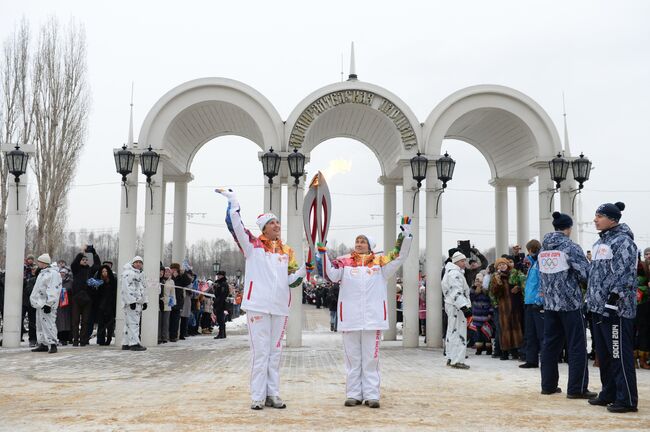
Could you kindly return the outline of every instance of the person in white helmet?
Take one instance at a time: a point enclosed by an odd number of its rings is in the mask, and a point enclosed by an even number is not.
[[[43,352],[56,353],[58,340],[57,335],[56,316],[62,285],[62,281],[57,267],[51,267],[51,258],[47,253],[38,257],[37,261],[39,268],[39,272],[34,287],[30,296],[30,303],[36,310],[36,324],[37,340],[38,346],[31,351],[35,352]]]
[[[442,282],[442,290],[444,297],[445,308],[448,318],[448,322],[447,331],[445,339],[445,354],[447,361],[447,365],[459,369],[469,369],[469,365],[465,364],[467,341],[467,320],[472,316],[470,296],[470,290],[465,278],[464,273],[466,262],[466,256],[457,250],[452,256],[450,260],[445,266],[445,273]]]
[[[246,311],[251,357],[251,368],[250,389],[252,401],[251,409],[260,410],[264,407],[285,408],[286,406],[279,394],[279,374],[282,346],[292,296],[290,288],[301,287],[302,280],[306,273],[305,265],[298,267],[292,248],[282,242],[280,235],[280,223],[277,217],[271,213],[266,213],[259,216],[256,222],[263,235],[256,237],[244,227],[240,214],[240,206],[235,194],[230,190],[219,189],[215,191],[228,199],[226,222],[229,229],[246,259],[246,268],[242,308]]]
[[[146,286],[144,282],[144,276],[142,273],[143,261],[141,257],[135,256],[131,262],[124,265],[122,275],[121,301],[125,316],[124,333],[122,344],[122,350],[141,351],[147,350],[140,343],[140,322],[142,311],[147,309],[147,300]]]
[[[351,254],[338,258],[331,262],[327,256],[327,249],[321,244],[317,245],[323,264],[324,276],[333,283],[339,282],[337,330],[342,332],[346,363],[346,395],[345,406],[356,406],[363,402],[371,408],[380,408],[380,392],[379,349],[382,331],[389,328],[387,312],[387,280],[394,275],[408,255],[412,240],[409,217],[404,217],[400,226],[402,231],[399,235],[394,249],[386,255],[374,255],[376,244],[370,236],[362,234],[355,238],[355,247]]]

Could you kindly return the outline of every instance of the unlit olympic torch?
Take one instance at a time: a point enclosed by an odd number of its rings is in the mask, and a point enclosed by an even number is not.
[[[303,222],[306,236],[309,247],[308,263],[312,263],[316,256],[316,243],[319,242],[325,245],[331,218],[331,198],[327,184],[324,175],[319,171],[310,182],[309,189],[305,197],[303,207]]]

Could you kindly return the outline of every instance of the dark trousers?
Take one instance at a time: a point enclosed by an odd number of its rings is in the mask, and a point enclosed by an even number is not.
[[[217,320],[217,323],[219,327],[218,337],[225,338],[226,338],[226,323],[224,310],[216,310],[215,312]]]
[[[174,341],[178,339],[179,332],[180,314],[181,313],[180,309],[173,309],[170,313],[169,326],[169,339]]]
[[[525,348],[526,346],[525,359],[528,364],[539,364],[539,354],[541,351],[543,345],[544,329],[544,313],[542,308],[535,305],[526,304],[525,307]]]
[[[73,343],[81,342],[83,344],[87,344],[89,339],[88,327],[90,320],[90,316],[92,308],[92,301],[87,297],[76,297],[72,299],[72,307],[71,311],[72,315],[72,325]],[[79,327],[81,322],[81,330]]]
[[[28,338],[29,342],[37,343],[36,324],[36,309],[30,306],[22,306],[22,318],[26,313],[28,317]],[[21,321],[21,338],[25,331]]]
[[[495,306],[493,313],[494,333],[493,338],[494,336],[493,352],[495,356],[501,355],[500,342],[500,334],[501,332],[499,316],[499,310]]]
[[[100,311],[99,315],[97,337],[97,345],[110,345],[112,338],[114,334],[115,326],[115,317],[110,313]]]
[[[188,333],[188,329],[189,317],[180,317],[180,338],[184,338],[187,337]]]
[[[634,365],[633,352],[634,320],[625,318],[617,317],[613,323],[605,322],[600,314],[592,313],[596,354],[599,361],[602,389],[598,397],[602,400],[612,402],[618,406],[637,407],[638,399],[636,376]]]
[[[541,364],[541,384],[542,390],[552,392],[557,388],[559,379],[558,360],[566,339],[568,354],[568,375],[567,394],[582,394],[588,390],[588,357],[586,345],[586,324],[581,310],[569,311],[553,311],[545,310],[544,315],[544,342],[542,347]]]

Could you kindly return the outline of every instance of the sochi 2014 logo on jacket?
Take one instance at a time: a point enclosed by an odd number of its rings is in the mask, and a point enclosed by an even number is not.
[[[550,251],[544,251],[540,252],[538,259],[540,272],[548,274],[552,274],[568,270],[569,266],[567,259],[567,255],[561,251],[552,250]]]

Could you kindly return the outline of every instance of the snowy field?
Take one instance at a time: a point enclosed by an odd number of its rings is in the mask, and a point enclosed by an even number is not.
[[[640,400],[638,413],[612,414],[601,407],[592,407],[583,400],[569,400],[564,393],[550,396],[539,394],[539,369],[519,369],[517,361],[502,361],[470,353],[470,371],[457,370],[445,367],[441,350],[420,348],[403,350],[400,342],[384,342],[381,351],[382,393],[380,410],[364,407],[344,407],[345,392],[344,369],[340,334],[329,333],[328,311],[307,306],[302,349],[284,349],[281,388],[288,409],[255,411],[249,409],[248,379],[249,369],[247,336],[244,322],[229,323],[231,332],[225,341],[199,335],[174,344],[152,347],[144,352],[124,352],[114,347],[107,348],[94,345],[85,348],[61,347],[58,354],[31,353],[27,348],[0,350],[0,431],[302,431],[316,430],[411,431],[513,431],[536,430],[581,431],[650,431],[650,371],[639,370],[637,374]],[[599,390],[598,370],[590,368],[591,390]],[[566,388],[566,365],[560,365],[560,387]]]

